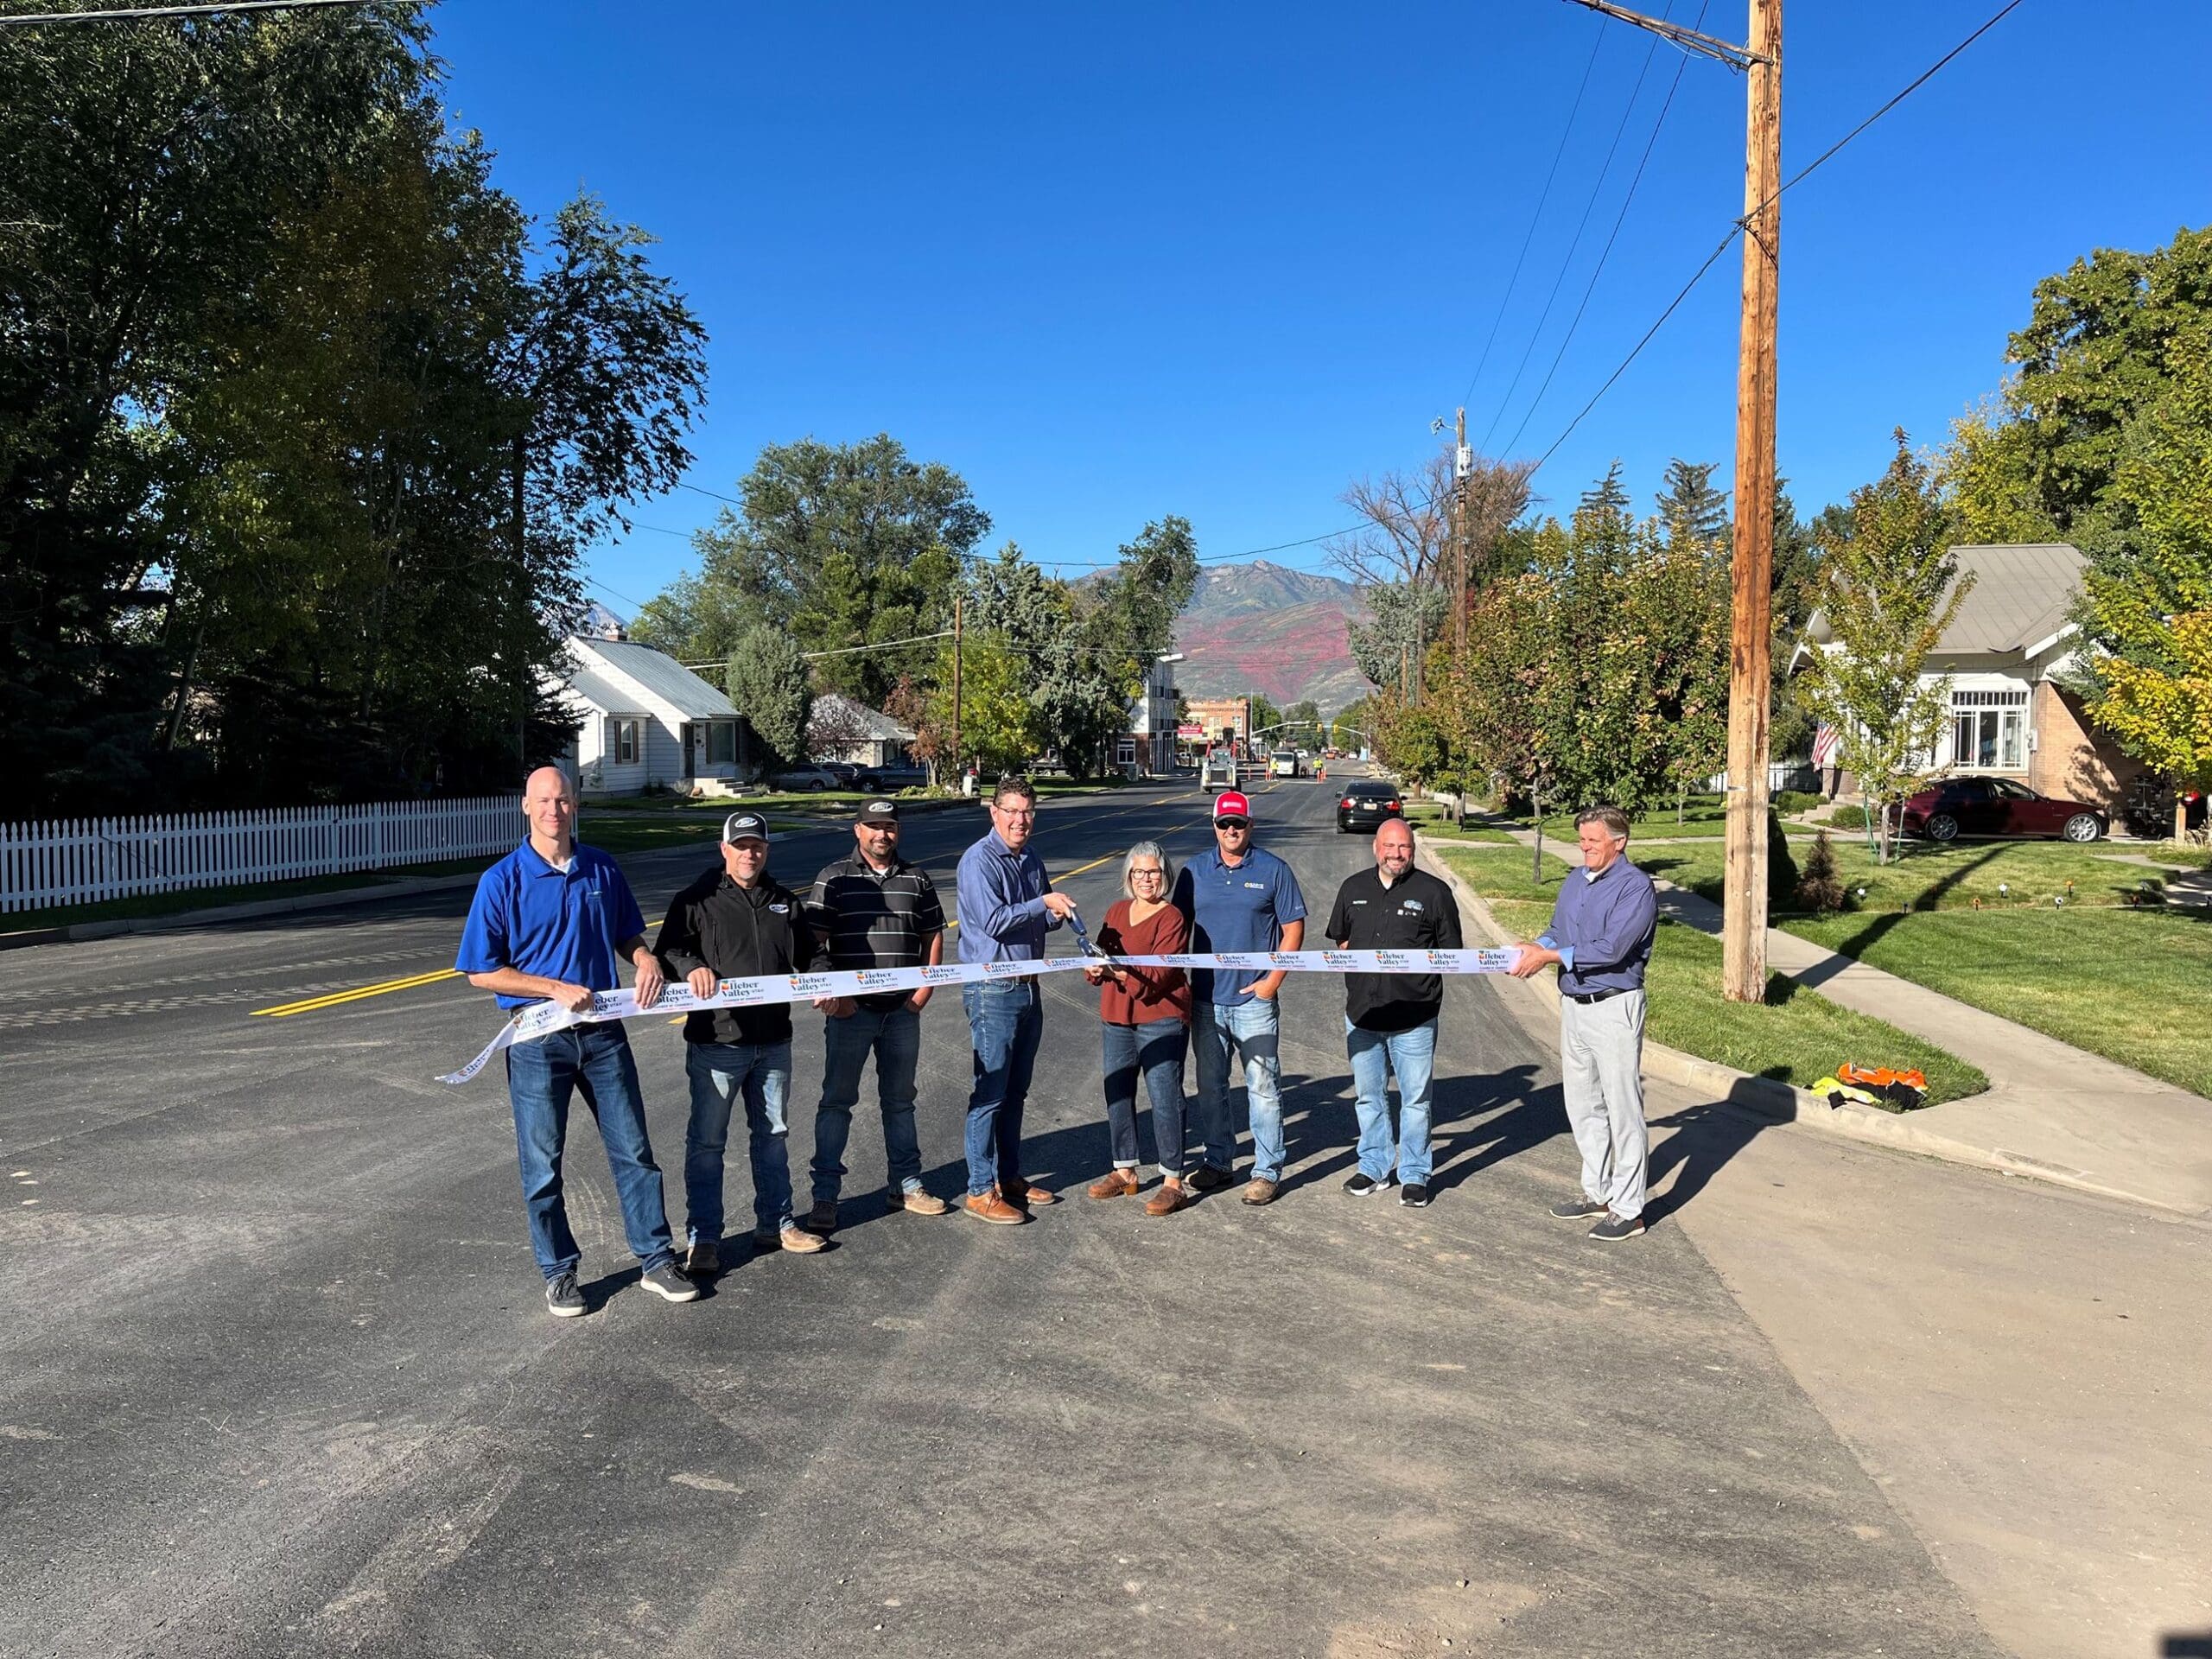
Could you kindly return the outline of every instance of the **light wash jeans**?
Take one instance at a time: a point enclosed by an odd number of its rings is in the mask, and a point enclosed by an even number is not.
[[[1563,997],[1560,1001],[1562,1082],[1567,1115],[1581,1157],[1585,1195],[1624,1217],[1640,1217],[1645,1204],[1649,1141],[1641,1089],[1640,1063],[1646,1012],[1646,994],[1638,988],[1592,1004],[1580,1004]]]
[[[791,1068],[791,1043],[787,1041],[754,1045],[686,1043],[686,1066],[690,1101],[685,1159],[687,1227],[690,1243],[720,1244],[724,1225],[723,1191],[726,1144],[734,1107],[741,1097],[747,1128],[757,1228],[772,1231],[793,1224],[787,1151],[787,1100]]]
[[[848,1170],[842,1161],[848,1145],[862,1073],[871,1053],[875,1060],[878,1098],[882,1119],[891,1191],[920,1192],[922,1163],[915,1121],[916,1082],[920,1049],[920,1012],[903,1006],[874,1010],[863,1006],[848,1016],[824,1020],[824,1075],[815,1127],[815,1150],[811,1168],[813,1198],[818,1203],[836,1203]]]
[[[1196,1052],[1198,1113],[1207,1166],[1227,1172],[1235,1171],[1236,1130],[1229,1103],[1229,1073],[1232,1052],[1242,1058],[1254,1152],[1253,1179],[1279,1181],[1287,1159],[1280,1096],[1280,1010],[1277,1002],[1247,996],[1230,1005],[1201,999],[1195,1004],[1192,1039]]]
[[[580,1092],[597,1123],[619,1195],[627,1242],[646,1272],[670,1260],[673,1250],[664,1205],[662,1179],[650,1143],[634,1060],[622,1026],[608,1021],[573,1027],[506,1050],[506,1066],[531,1237],[537,1262],[547,1281],[578,1267],[581,1254],[565,1214],[563,1168],[570,1096]]]
[[[1402,1032],[1384,1033],[1364,1030],[1346,1019],[1346,1044],[1356,1093],[1356,1109],[1359,1128],[1358,1166],[1370,1180],[1384,1184],[1392,1173],[1393,1147],[1386,1074],[1396,1073],[1402,1109],[1395,1160],[1397,1179],[1402,1185],[1427,1185],[1432,1173],[1431,1134],[1433,1062],[1438,1025],[1434,1018]]]

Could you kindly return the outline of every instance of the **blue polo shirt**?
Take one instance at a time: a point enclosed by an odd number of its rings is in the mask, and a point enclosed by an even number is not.
[[[1192,859],[1178,875],[1173,901],[1192,924],[1192,952],[1267,951],[1278,949],[1285,925],[1306,919],[1307,912],[1298,880],[1287,864],[1265,849],[1252,849],[1239,865],[1227,864],[1217,846]],[[1194,995],[1224,1005],[1245,1000],[1245,993],[1266,974],[1247,970],[1192,969],[1191,978]]]
[[[618,943],[644,934],[644,919],[626,880],[612,858],[597,849],[577,844],[567,872],[555,869],[526,842],[480,877],[454,964],[460,973],[486,973],[507,967],[603,992],[620,988]],[[540,1000],[502,995],[496,999],[503,1009],[523,1007]]]

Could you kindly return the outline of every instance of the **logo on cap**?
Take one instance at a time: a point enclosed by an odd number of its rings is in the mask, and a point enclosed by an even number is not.
[[[1246,796],[1239,791],[1227,791],[1217,797],[1213,810],[1214,821],[1217,823],[1227,818],[1241,818],[1249,821],[1252,816],[1249,803]]]
[[[887,798],[876,798],[866,802],[860,807],[857,817],[859,822],[897,822],[900,814],[895,802]]]
[[[753,812],[737,812],[730,815],[726,818],[722,831],[722,842],[730,842],[747,838],[757,839],[766,843],[769,839],[767,825],[764,817]]]

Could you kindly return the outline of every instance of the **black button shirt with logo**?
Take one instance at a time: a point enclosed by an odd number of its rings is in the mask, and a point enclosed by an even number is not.
[[[786,975],[811,969],[818,950],[797,895],[765,875],[750,888],[740,887],[719,864],[704,873],[671,902],[653,948],[669,977],[679,981],[703,965],[721,978]],[[790,1040],[793,1027],[788,1002],[753,1007],[700,1010],[687,1016],[684,1033],[687,1042],[758,1046]]]
[[[1340,888],[1326,927],[1326,938],[1344,949],[1462,949],[1462,925],[1456,898],[1444,880],[1415,868],[1386,888],[1377,868],[1371,867],[1346,879]],[[1408,1030],[1438,1016],[1444,991],[1440,975],[1351,974],[1345,976],[1347,1016],[1358,1027],[1384,1033]]]

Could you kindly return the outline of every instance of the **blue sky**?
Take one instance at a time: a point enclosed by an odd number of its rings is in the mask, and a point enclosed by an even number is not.
[[[690,482],[726,493],[766,442],[889,433],[964,474],[1004,538],[1047,562],[1102,561],[1152,517],[1185,514],[1211,560],[1336,529],[1350,479],[1421,461],[1433,420],[1466,399],[1471,437],[1531,458],[1548,448],[1741,212],[1743,83],[1715,63],[1688,61],[1624,226],[1547,396],[1532,408],[1682,59],[1646,35],[1560,0],[1400,4],[783,5],[690,0],[448,0],[433,15],[453,107],[497,149],[499,181],[541,215],[583,187],[663,239],[656,255],[709,328],[712,383]],[[2031,1],[1783,201],[1780,466],[1808,512],[1880,471],[1895,424],[1928,443],[1999,380],[2005,334],[2024,321],[2033,282],[2098,245],[2149,247],[2212,218],[2212,8],[2187,0]],[[1645,504],[1669,455],[1731,463],[1738,259],[1732,249],[1539,475],[1539,492],[1567,503],[1616,455]],[[1793,0],[1787,12],[1783,168],[1800,167],[1988,17],[2000,0]],[[684,491],[642,507],[638,532],[588,559],[600,594],[625,613],[687,567],[687,533],[717,504]],[[1516,289],[1505,289],[1563,131],[1567,143]],[[1710,0],[1703,27],[1740,39],[1745,0]],[[1565,261],[1557,301],[1510,399],[1507,389]],[[1320,548],[1268,555],[1319,569]],[[1494,322],[1497,344],[1467,396]]]

